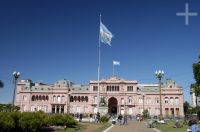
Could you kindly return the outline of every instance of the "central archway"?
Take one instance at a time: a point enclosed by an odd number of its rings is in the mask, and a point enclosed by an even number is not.
[[[118,103],[116,98],[115,97],[111,97],[108,101],[108,113],[111,114],[117,114],[117,103]]]

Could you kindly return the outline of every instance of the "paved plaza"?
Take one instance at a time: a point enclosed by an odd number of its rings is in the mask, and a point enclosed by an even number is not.
[[[129,120],[128,125],[122,125],[120,126],[119,124],[115,125],[110,129],[106,132],[160,132],[160,131],[154,128],[149,128],[148,129],[147,124],[146,122],[130,121]]]

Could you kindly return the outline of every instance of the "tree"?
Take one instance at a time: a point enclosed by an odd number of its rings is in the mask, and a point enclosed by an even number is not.
[[[149,114],[148,110],[146,108],[143,112],[143,115],[144,119],[147,119]]]
[[[184,113],[186,114],[190,114],[189,108],[190,106],[188,102],[186,100],[184,103]]]
[[[192,84],[191,83],[191,88],[193,88],[196,96],[200,96],[200,61],[198,61],[198,62],[193,64],[193,70],[194,78],[196,82]],[[199,58],[200,60],[200,56],[199,54]]]

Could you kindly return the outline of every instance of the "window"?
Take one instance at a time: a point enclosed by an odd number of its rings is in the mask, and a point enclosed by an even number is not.
[[[168,99],[169,101],[168,97],[165,97],[165,104],[168,104]]]
[[[61,102],[64,102],[65,100],[65,96],[63,95],[61,99]]]
[[[98,86],[93,86],[93,91],[98,91]]]
[[[170,104],[173,105],[173,97],[170,97]]]
[[[61,97],[59,95],[57,98],[58,103],[59,102],[61,102]]]
[[[38,105],[37,107],[37,111],[42,110],[42,106]]]
[[[55,113],[55,105],[53,105],[52,108],[52,113]]]
[[[124,98],[121,98],[121,104],[123,105],[125,103]]]
[[[155,103],[159,103],[160,101],[160,99],[159,98],[155,98]]]
[[[94,99],[94,103],[97,104],[97,96],[95,96]]]
[[[34,112],[35,110],[35,106],[31,106],[31,111]]]
[[[179,105],[179,98],[177,97],[175,97],[175,105]]]
[[[133,86],[127,86],[127,91],[133,91]]]
[[[48,110],[48,106],[46,105],[43,107],[43,111],[47,111]]]
[[[147,104],[150,104],[151,102],[151,98],[149,97],[148,96],[146,100]]]
[[[53,102],[56,102],[56,96],[54,94],[53,98]]]
[[[23,96],[23,101],[26,101],[27,99],[26,95]]]
[[[33,95],[31,100],[34,101],[35,101],[35,95]]]
[[[119,86],[115,86],[111,85],[113,86],[107,86],[107,91],[119,91]]]
[[[88,98],[89,97],[85,96],[85,101],[88,102]]]
[[[128,103],[131,104],[132,102],[132,97],[130,95],[128,98]]]
[[[42,99],[42,101],[45,101],[45,96],[43,94]]]
[[[73,96],[70,96],[70,102],[73,102],[74,101]]]
[[[64,113],[64,106],[61,106],[61,113]]]
[[[143,100],[140,96],[139,101],[139,103],[143,103]]]

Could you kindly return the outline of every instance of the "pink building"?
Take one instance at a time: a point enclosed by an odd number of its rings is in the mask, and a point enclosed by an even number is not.
[[[41,110],[47,113],[97,113],[97,100],[98,80],[90,81],[89,85],[78,85],[64,79],[65,80],[60,80],[52,84],[34,83],[30,80],[22,80],[18,82],[17,87],[16,94],[15,105],[19,106],[21,111],[37,111]],[[160,113],[160,103],[159,84],[141,84],[134,80],[126,80],[113,76],[108,79],[104,79],[100,80],[100,92],[101,102],[103,110],[102,113],[124,114],[125,113],[134,116],[138,114],[142,114],[143,110],[146,108],[151,116],[158,116]],[[162,90],[161,94],[162,100],[162,112],[164,117],[171,116],[180,116],[180,117],[184,116],[183,107],[184,100],[183,93],[183,89],[179,86],[172,80],[168,79],[162,83]]]

